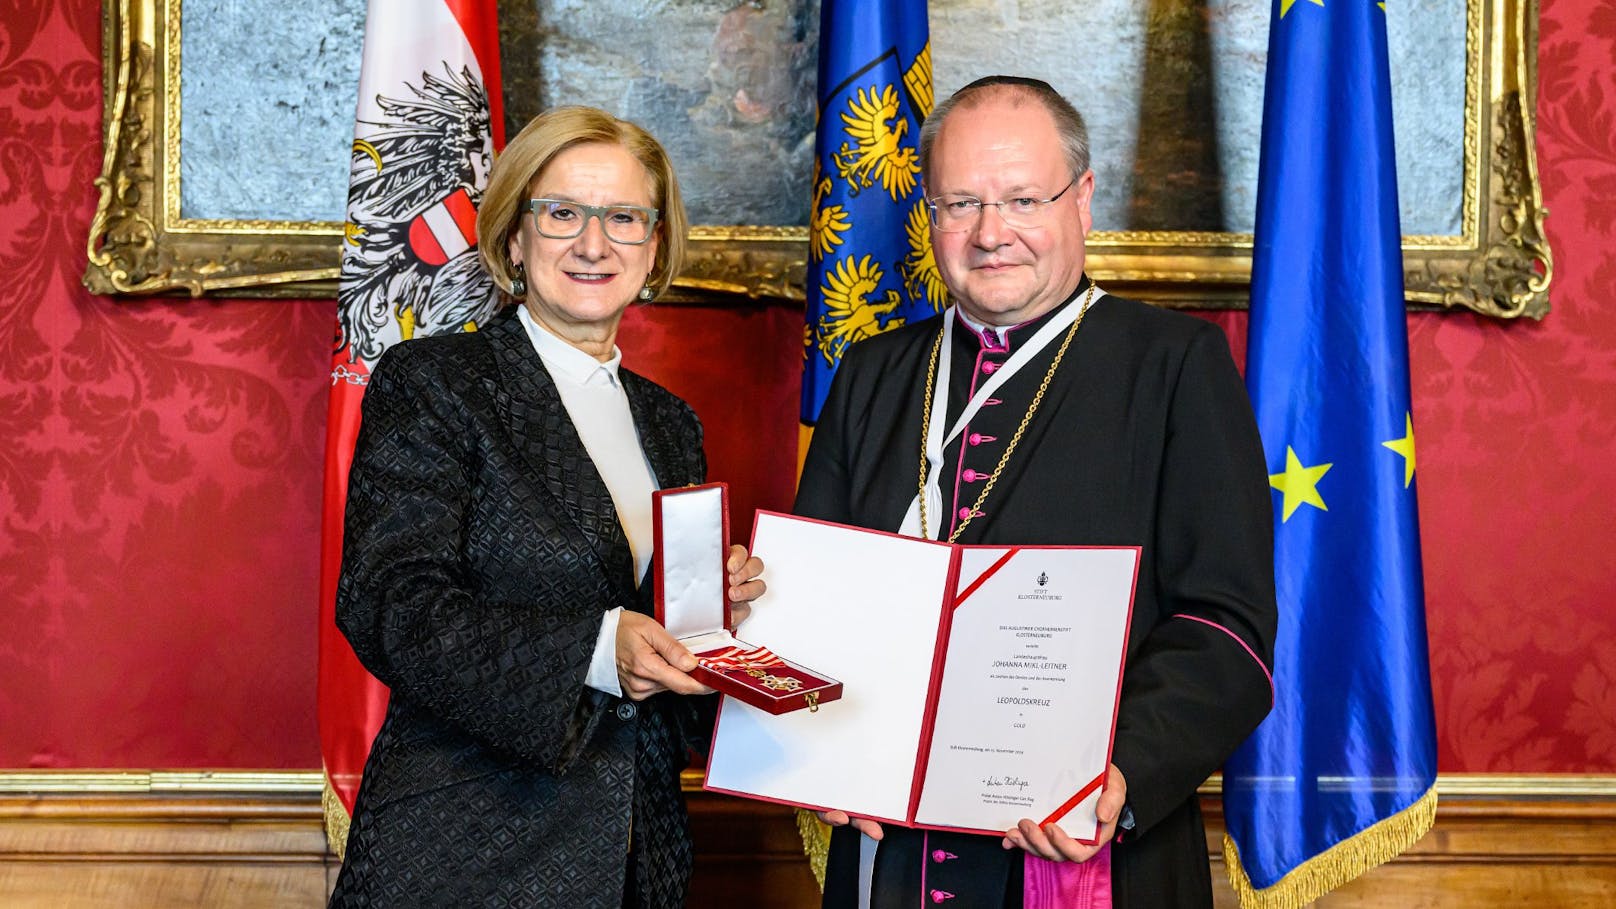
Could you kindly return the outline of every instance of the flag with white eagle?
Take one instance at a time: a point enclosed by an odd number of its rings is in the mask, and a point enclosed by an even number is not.
[[[369,368],[389,345],[416,335],[462,330],[487,318],[497,300],[494,286],[476,260],[474,217],[494,154],[497,95],[490,96],[479,59],[461,26],[465,18],[495,20],[491,3],[426,0],[413,4],[372,1],[368,16],[354,140],[350,157],[350,180],[339,295],[340,353]],[[497,37],[489,44],[497,65]]]
[[[318,703],[328,837],[341,856],[362,769],[386,709],[388,690],[361,666],[335,624],[335,594],[340,568],[347,479],[360,420],[360,403],[372,368],[388,346],[417,336],[474,329],[490,316],[499,301],[495,286],[476,260],[475,214],[496,150],[504,144],[495,0],[369,0],[350,173],[328,412],[321,557]]]

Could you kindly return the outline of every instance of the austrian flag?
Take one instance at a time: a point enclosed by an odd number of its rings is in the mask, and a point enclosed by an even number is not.
[[[341,856],[363,767],[386,710],[388,691],[361,666],[335,624],[335,596],[340,567],[347,480],[360,419],[360,404],[371,369],[388,346],[420,335],[476,329],[494,310],[498,292],[476,259],[475,214],[496,149],[504,144],[495,0],[369,0],[353,143],[328,415],[321,554],[318,704],[328,838]]]

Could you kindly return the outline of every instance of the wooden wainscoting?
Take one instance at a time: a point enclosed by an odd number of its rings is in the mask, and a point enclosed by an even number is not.
[[[323,837],[318,773],[0,773],[0,906],[33,909],[180,907],[322,907],[337,868]],[[1442,777],[1437,827],[1409,853],[1320,900],[1320,907],[1422,907],[1444,909],[1525,905],[1574,909],[1616,906],[1616,777],[1488,777]],[[698,866],[689,905],[702,909],[745,903],[764,909],[809,909],[818,905],[818,889],[802,855],[792,810],[694,791],[690,800]],[[1204,792],[1219,907],[1234,906],[1221,865],[1221,817],[1214,783]]]
[[[0,905],[22,909],[177,907],[322,907],[337,865],[324,840],[319,774],[203,773],[0,774]]]

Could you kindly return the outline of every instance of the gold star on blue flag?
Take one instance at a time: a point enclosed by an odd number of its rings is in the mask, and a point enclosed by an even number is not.
[[[1390,449],[1403,457],[1405,466],[1403,484],[1406,489],[1411,484],[1416,468],[1415,441],[1411,414],[1406,414],[1405,419],[1405,432],[1402,437],[1380,443],[1382,447]]]
[[[1384,10],[1368,0],[1273,0],[1263,121],[1249,327],[1247,380],[1274,486],[1276,587],[1281,617],[1274,658],[1275,709],[1224,767],[1225,856],[1231,882],[1245,908],[1303,906],[1412,845],[1434,822],[1436,755],[1423,600],[1401,251]]]
[[[1287,522],[1302,504],[1308,504],[1322,511],[1329,510],[1318,489],[1319,482],[1333,465],[1329,463],[1312,466],[1304,465],[1293,449],[1287,445],[1284,471],[1270,475],[1270,485],[1283,494],[1282,523]]]

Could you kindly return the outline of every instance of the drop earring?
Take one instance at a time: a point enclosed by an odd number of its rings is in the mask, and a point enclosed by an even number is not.
[[[524,298],[527,291],[527,285],[524,266],[518,262],[514,267],[514,275],[510,282],[509,293],[513,296],[519,298]]]
[[[648,302],[652,300],[655,295],[653,289],[647,286],[642,288],[638,295],[639,300],[643,302]]]

